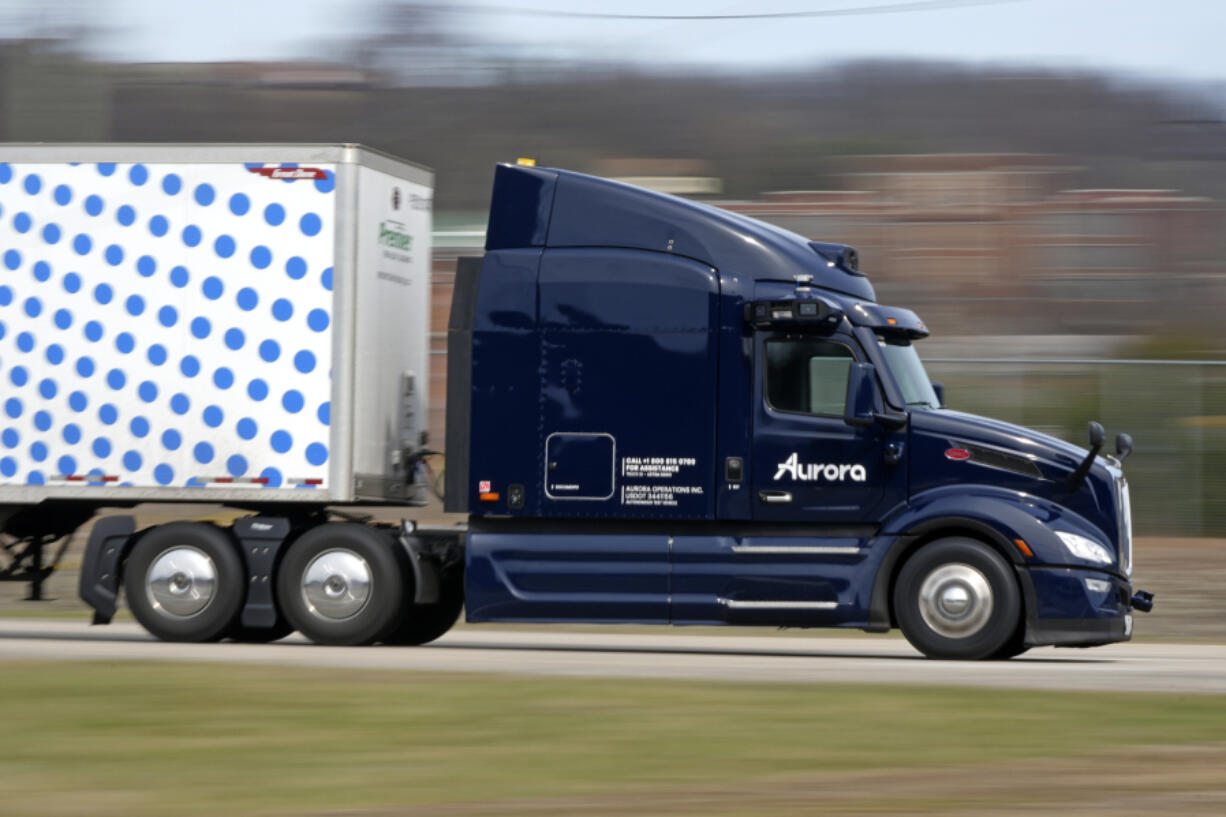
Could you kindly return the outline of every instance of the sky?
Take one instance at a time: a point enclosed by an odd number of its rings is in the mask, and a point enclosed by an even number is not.
[[[455,0],[456,21],[482,39],[523,57],[590,58],[656,64],[696,64],[731,71],[802,67],[859,58],[921,58],[970,62],[976,65],[1028,65],[1109,71],[1155,78],[1226,81],[1226,0],[983,0],[945,0],[945,6],[905,12],[880,10],[860,16],[693,22],[558,19],[496,11],[517,8],[633,14],[735,14],[833,10],[906,5],[908,0],[654,0]],[[327,53],[325,46],[372,30],[377,0],[0,0],[0,23],[12,33],[34,8],[45,19],[86,19],[103,25],[108,33],[98,42],[102,56],[131,61],[209,61],[307,58]]]

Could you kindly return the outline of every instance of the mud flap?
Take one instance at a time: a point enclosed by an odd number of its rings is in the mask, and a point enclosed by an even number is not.
[[[122,561],[133,540],[136,527],[134,516],[111,516],[98,519],[93,527],[85,550],[79,577],[79,595],[94,611],[92,624],[108,624],[117,610],[117,599]]]

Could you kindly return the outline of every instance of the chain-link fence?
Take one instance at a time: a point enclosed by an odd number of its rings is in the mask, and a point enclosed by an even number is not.
[[[1114,435],[1122,430],[1132,435],[1136,449],[1124,466],[1132,491],[1134,530],[1141,535],[1223,536],[1226,529],[1226,361],[942,359],[926,360],[931,377],[946,384],[948,407],[1017,423],[1086,446],[1088,420],[1099,420],[1108,431],[1107,453],[1114,452]]]

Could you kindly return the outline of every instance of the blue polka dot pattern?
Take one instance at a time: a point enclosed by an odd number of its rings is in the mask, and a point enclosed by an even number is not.
[[[332,350],[332,271],[336,178],[330,166],[321,179],[276,182],[241,165],[107,162],[92,164],[0,164],[0,381],[8,392],[0,397],[0,484],[53,484],[62,475],[86,476],[85,485],[202,486],[219,477],[262,478],[271,487],[296,485],[305,478],[328,479]]]
[[[282,404],[286,411],[292,414],[295,414],[301,411],[304,405],[304,400],[302,395],[299,391],[291,389],[285,392],[282,399]]]
[[[319,234],[322,228],[322,220],[316,213],[306,213],[300,220],[300,228],[304,235],[313,237]]]
[[[270,444],[273,450],[279,453],[287,453],[292,447],[293,443],[292,436],[286,430],[278,430],[273,433],[270,438]]]
[[[253,248],[250,254],[250,261],[252,265],[258,269],[264,269],[271,265],[272,259],[271,253],[267,247],[261,245]]]

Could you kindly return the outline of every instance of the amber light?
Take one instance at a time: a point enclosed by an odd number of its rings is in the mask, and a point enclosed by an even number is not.
[[[478,495],[481,502],[497,502],[500,498],[500,494],[497,492],[483,492]]]
[[[1020,538],[1013,539],[1014,543],[1024,556],[1029,557],[1033,557],[1035,554],[1027,544]]]

